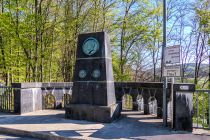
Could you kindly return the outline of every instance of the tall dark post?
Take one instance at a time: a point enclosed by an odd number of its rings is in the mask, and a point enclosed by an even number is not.
[[[208,87],[210,91],[210,45],[209,47],[208,53],[209,55],[209,86]]]
[[[166,0],[163,0],[163,39],[162,54],[162,63],[161,61],[162,72],[163,88],[163,125],[166,126],[167,126],[167,102],[166,98],[167,90],[166,91],[167,87],[167,81],[166,77],[163,77],[164,67],[164,59],[165,55],[164,51],[166,47],[166,43],[167,39],[166,34],[166,24],[167,16],[166,9],[167,11],[166,4]]]
[[[210,91],[210,44],[208,48],[209,62],[209,78],[208,81],[209,79],[208,84],[208,88]],[[209,105],[208,109],[209,107],[208,112],[208,120],[207,118],[209,127],[210,129],[210,109],[209,111],[210,107],[210,93],[208,93],[209,99]]]

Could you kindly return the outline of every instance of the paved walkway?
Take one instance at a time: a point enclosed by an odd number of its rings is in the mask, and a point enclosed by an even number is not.
[[[0,140],[38,140],[38,139],[26,137],[21,137],[13,135],[4,134],[0,134]]]
[[[9,128],[28,131],[41,133],[46,134],[51,134],[56,136],[60,136],[73,138],[94,139],[133,139],[144,140],[142,139],[151,140],[162,140],[166,139],[171,140],[200,140],[205,140],[210,139],[210,131],[204,131],[194,130],[194,133],[182,132],[172,131],[168,128],[162,127],[162,119],[157,119],[153,116],[149,115],[144,115],[140,112],[127,111],[122,113],[122,117],[118,120],[114,122],[109,124],[97,123],[93,122],[72,120],[68,120],[64,118],[64,111],[60,110],[45,110],[43,111],[39,111],[19,116],[17,115],[0,114],[0,127]],[[206,134],[199,134],[204,133]]]

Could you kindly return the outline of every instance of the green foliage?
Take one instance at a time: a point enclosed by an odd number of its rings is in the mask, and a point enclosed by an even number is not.
[[[195,125],[198,121],[198,125],[205,125],[202,127],[207,128],[208,126],[207,122],[208,116],[208,112],[209,108],[208,103],[208,98],[209,96],[207,92],[196,92],[193,96],[193,105],[194,111],[193,122]]]
[[[122,75],[120,71],[120,61],[119,57],[116,53],[112,53],[112,59],[113,67],[114,77],[115,81],[131,81],[132,77],[131,78],[131,74],[128,68],[126,69],[124,74]]]
[[[13,82],[31,82],[35,81],[46,82],[71,81],[73,77],[74,67],[76,56],[77,38],[80,33],[89,32],[106,31],[110,36],[113,53],[113,64],[114,76],[116,81],[131,81],[135,79],[141,80],[148,79],[153,72],[149,72],[149,74],[144,74],[148,70],[153,69],[157,71],[161,61],[162,29],[162,2],[158,0],[95,0],[67,0],[63,1],[41,0],[4,0],[0,2],[0,80],[4,81],[7,85]],[[203,5],[195,7],[194,12],[200,19],[200,23],[202,26],[202,32],[209,33],[210,31],[209,24],[210,14],[207,0],[198,0]],[[172,0],[168,7],[169,18],[175,23],[180,20],[181,14],[177,15],[176,11],[184,11],[181,6],[189,6],[182,0],[177,1]],[[177,38],[182,38],[177,32],[172,39],[177,43]],[[187,26],[193,22],[193,20],[183,24]],[[154,79],[160,75],[154,72]],[[174,30],[182,27],[174,26]],[[177,3],[182,5],[174,7]],[[168,25],[172,25],[170,20]],[[169,15],[174,12],[174,15]]]
[[[49,81],[72,81],[75,58],[78,34],[83,32],[100,31],[105,29],[111,24],[110,19],[114,14],[110,10],[115,4],[111,1],[104,1],[99,0],[83,1],[72,0],[62,1],[53,1],[49,0],[43,1],[33,0],[27,1],[5,0],[0,3],[1,10],[0,17],[0,35],[1,39],[0,46],[0,68],[2,80],[3,80],[8,84],[12,82],[23,82],[42,81],[40,82]]]
[[[200,26],[201,26],[205,27],[202,29],[208,34],[210,34],[210,8],[209,4],[210,5],[209,1],[203,0],[201,1],[202,7],[203,8],[196,8],[196,13],[200,20]]]
[[[127,94],[126,93],[123,97],[122,103],[122,107],[123,109],[132,110],[133,106],[133,100],[131,95]]]

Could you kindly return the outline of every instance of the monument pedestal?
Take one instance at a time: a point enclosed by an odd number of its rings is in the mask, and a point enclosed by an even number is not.
[[[74,82],[73,87],[71,104],[65,107],[66,114],[66,118],[81,120],[95,121],[99,122],[108,123],[115,119],[119,117],[121,112],[121,104],[117,104],[116,101],[114,83],[114,79],[113,74],[111,52],[110,45],[108,37],[105,32],[98,32],[96,33],[80,34],[78,38],[77,57],[75,65],[74,76]]]
[[[116,119],[117,118],[119,118],[121,110],[120,104],[115,104],[108,106],[100,106],[85,104],[69,104],[71,105],[67,105],[65,109],[66,113],[65,117],[69,119],[78,120],[97,121],[95,122],[109,123]]]

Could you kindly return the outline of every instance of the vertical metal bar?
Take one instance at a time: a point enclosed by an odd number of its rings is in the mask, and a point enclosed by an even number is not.
[[[202,102],[202,117],[203,115],[202,123],[203,129],[204,127],[204,122],[205,118],[204,109],[205,108],[204,105],[204,92],[202,92],[202,99],[203,97]]]
[[[166,47],[166,40],[167,42],[166,37],[167,39],[166,32],[166,26],[167,12],[166,14],[167,10],[166,0],[163,0],[163,38],[162,51],[161,66],[161,72],[162,70],[161,74],[161,78],[163,78],[163,74],[164,60],[165,55],[164,51]]]
[[[5,113],[7,110],[7,98],[8,88],[5,89],[7,89],[5,93]]]
[[[12,106],[13,102],[12,98],[13,90],[11,86],[11,93],[10,97],[11,99],[10,100],[11,104],[10,102],[11,106],[11,113],[12,111]]]
[[[166,97],[167,91],[167,79],[165,76],[164,80],[163,89],[163,124],[166,128],[167,124],[167,95]]]
[[[65,103],[64,108],[67,104],[68,98],[67,96],[67,93],[65,93]]]
[[[9,94],[10,90],[9,86],[7,92],[6,96],[7,104],[7,108],[6,110],[8,113],[9,109]]]
[[[7,113],[8,105],[8,101],[7,97],[8,93],[8,86],[7,89],[5,93],[5,110]]]
[[[12,90],[13,90],[11,86],[10,91],[10,112],[12,112]]]
[[[174,95],[173,97],[174,91],[174,86],[175,80],[174,82],[174,78],[173,76],[171,83],[171,109],[170,107],[171,115],[171,128],[174,128],[174,122],[173,118],[174,120],[173,114],[174,116],[174,112],[173,112],[175,108],[173,107],[174,101],[174,97],[173,99]]]
[[[4,90],[2,93],[2,104],[1,102],[2,106],[2,110],[3,112],[4,104]]]
[[[2,104],[1,102],[2,106],[2,112],[4,109],[4,94],[5,88],[3,88],[2,97]]]
[[[199,113],[198,102],[198,96],[199,92],[196,92],[197,96],[196,97],[196,102],[197,114],[196,116],[197,120],[197,129],[198,127],[198,117]]]
[[[3,97],[4,93],[4,89],[3,87],[1,98],[1,109],[3,112]]]
[[[8,95],[9,100],[9,104],[8,102],[9,108],[9,112],[11,112],[11,86],[9,89],[9,95],[8,93],[9,97]]]
[[[9,105],[10,107],[9,102],[10,104],[9,98],[10,92],[10,88],[8,88],[7,99],[7,104],[8,112],[10,110]]]
[[[12,88],[10,88],[10,96],[9,94],[10,100],[9,98],[10,104],[9,103],[10,106],[10,113],[12,110]]]
[[[209,128],[210,130],[210,46],[209,44],[208,49],[209,63],[209,73],[208,86],[208,111],[207,109],[208,113],[208,117]]]
[[[12,110],[14,113],[15,101],[15,94],[14,96],[15,92],[15,90],[16,89],[12,88]]]
[[[2,100],[1,96],[2,98],[2,88],[0,86],[0,112],[1,110],[1,106],[2,108],[1,102],[2,104],[1,98]]]
[[[6,109],[5,109],[7,113],[8,109],[8,96],[9,88],[7,86],[7,91],[5,95],[6,95]]]
[[[208,119],[209,125],[208,123],[209,126],[208,126],[210,130],[210,92],[208,89]]]
[[[6,97],[7,87],[4,94],[4,112],[6,109]]]
[[[1,110],[3,110],[3,92],[4,88],[2,88],[1,99]]]
[[[63,98],[64,102],[64,109],[66,105],[66,93],[64,93],[64,98],[63,96],[64,100]]]
[[[4,90],[3,101],[3,111],[5,111],[5,92]]]
[[[167,38],[166,33],[166,26],[167,12],[166,14],[167,10],[167,7],[166,0],[163,0],[163,40],[162,53],[161,68],[162,68],[161,77],[163,77],[164,67],[163,69],[164,65],[164,59],[165,55],[164,51],[166,47],[166,43],[167,39],[165,38]],[[163,88],[163,125],[166,126],[167,126],[167,102],[166,98],[167,88],[166,90],[167,86],[167,79],[165,76],[163,79],[163,85],[164,83]]]
[[[2,104],[2,97],[3,91],[2,93],[3,88],[0,87],[0,110],[1,112]]]
[[[9,87],[7,88],[6,99],[6,110],[8,113],[8,99]]]

